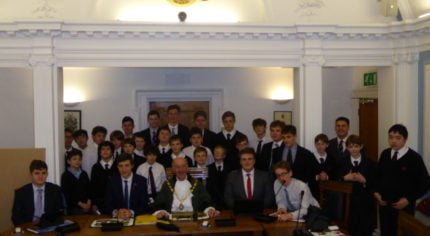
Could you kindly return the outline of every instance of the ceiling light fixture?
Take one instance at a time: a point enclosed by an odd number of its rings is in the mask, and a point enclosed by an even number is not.
[[[419,16],[418,17],[418,18],[422,18],[430,16],[430,12],[429,12],[422,14]]]

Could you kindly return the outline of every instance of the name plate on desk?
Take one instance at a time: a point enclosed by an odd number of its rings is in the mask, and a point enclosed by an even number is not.
[[[172,212],[170,219],[173,221],[187,221],[200,220],[204,220],[209,218],[209,216],[203,212],[196,213],[192,212]]]

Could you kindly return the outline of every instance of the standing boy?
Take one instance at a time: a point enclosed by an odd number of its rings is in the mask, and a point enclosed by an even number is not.
[[[277,120],[274,121],[270,123],[270,135],[272,140],[273,141],[263,145],[262,152],[259,158],[257,159],[256,168],[266,171],[271,171],[272,167],[275,163],[275,159],[278,154],[277,153],[281,151],[280,148],[283,142],[283,139],[282,132],[285,126],[285,123],[281,121]]]
[[[148,114],[147,116],[148,128],[140,132],[144,136],[145,140],[148,145],[150,144],[155,146],[158,145],[158,137],[157,137],[159,126],[160,128],[160,116],[159,112],[155,110],[151,110]]]
[[[124,138],[131,138],[133,137],[134,121],[130,116],[124,116],[122,120],[122,129],[124,133]]]
[[[250,139],[250,147],[254,148],[256,152],[256,156],[257,160],[261,158],[262,151],[263,145],[271,141],[269,139],[266,135],[267,122],[263,119],[259,118],[253,120],[252,125],[255,136]]]
[[[216,133],[208,129],[208,126],[207,115],[205,111],[196,111],[194,115],[194,123],[195,127],[199,129],[201,132],[203,139],[202,145],[207,147],[213,150],[215,145],[216,145]]]
[[[134,153],[136,145],[133,139],[129,138],[126,138],[123,143],[123,147],[124,153],[129,154],[132,159],[134,164],[133,173],[136,173],[137,168],[142,164],[146,161],[145,160],[143,157],[136,154]]]
[[[114,160],[118,157],[123,153],[122,147],[124,139],[124,134],[119,130],[114,130],[110,135],[110,142],[114,145],[114,149],[113,156]]]
[[[174,135],[178,135],[181,137],[182,141],[185,146],[189,146],[189,136],[190,138],[189,130],[187,127],[179,123],[180,121],[180,114],[181,110],[179,106],[180,105],[175,104],[173,105],[169,105],[167,109],[167,116],[168,124],[163,127],[167,127],[170,131],[172,136]]]
[[[228,164],[225,163],[224,160],[226,156],[226,151],[224,147],[220,145],[216,145],[214,149],[214,156],[215,162],[207,166],[208,168],[208,174],[207,189],[212,198],[213,202],[214,202],[217,209],[225,209],[226,207],[224,200],[224,189],[228,173],[232,170],[231,169]]]
[[[227,156],[237,156],[238,150],[234,147],[236,146],[235,137],[237,135],[244,135],[244,134],[235,129],[235,115],[232,111],[227,111],[223,113],[222,118],[223,126],[223,130],[217,134],[217,144],[223,145],[226,148],[227,152]]]

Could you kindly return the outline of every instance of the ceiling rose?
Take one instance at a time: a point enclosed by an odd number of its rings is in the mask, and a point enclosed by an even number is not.
[[[189,6],[196,2],[198,0],[166,0],[173,5],[181,7],[184,7]]]

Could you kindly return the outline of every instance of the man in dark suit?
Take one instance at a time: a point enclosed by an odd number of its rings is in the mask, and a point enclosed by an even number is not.
[[[234,165],[238,162],[235,160],[230,160],[233,158],[237,158],[238,151],[236,148],[236,137],[239,136],[247,136],[235,129],[235,115],[232,111],[227,111],[223,113],[222,118],[223,126],[223,130],[216,135],[216,143],[225,147],[227,151],[227,156],[226,161],[232,163],[233,166]]]
[[[208,127],[207,120],[207,116],[206,112],[202,111],[196,111],[194,115],[194,125],[202,131],[203,142],[202,145],[207,147],[211,149],[212,153],[214,150],[214,148],[216,144],[216,133],[213,132],[206,127]]]
[[[46,179],[48,175],[48,169],[46,163],[40,160],[33,160],[30,165],[30,172],[32,183],[23,186],[15,191],[15,194],[12,212],[12,221],[15,226],[34,221],[39,221],[39,220],[43,214],[63,214],[65,209],[63,196],[60,187],[54,184],[46,182]]]
[[[310,161],[313,156],[312,152],[301,146],[297,144],[297,131],[295,126],[291,125],[286,125],[283,130],[282,135],[283,133],[283,143],[279,150],[282,150],[276,154],[275,162],[281,161],[285,161],[289,163],[292,168],[293,172],[293,177],[302,181],[306,183],[308,182],[308,165]]]
[[[260,156],[258,158],[257,156],[256,164],[256,168],[257,168],[264,171],[271,171],[272,167],[275,163],[274,164],[275,159],[274,158],[280,154],[276,154],[280,151],[281,144],[282,146],[283,140],[282,131],[285,126],[285,123],[281,121],[277,120],[274,120],[270,125],[270,135],[272,139],[272,142],[267,143],[263,145],[262,151]]]
[[[185,147],[190,145],[190,140],[189,142],[190,135],[188,127],[185,126],[179,123],[180,119],[180,114],[181,110],[179,106],[180,105],[175,104],[173,105],[168,106],[167,110],[167,114],[168,124],[163,127],[167,127],[170,130],[171,136],[175,135],[179,135]]]
[[[122,219],[127,219],[149,211],[148,203],[149,199],[147,191],[147,179],[139,175],[133,174],[132,170],[134,166],[131,156],[127,154],[121,154],[116,161],[118,170],[120,175],[116,175],[112,177],[108,185],[106,195],[106,212],[113,216]]]
[[[239,154],[241,168],[233,171],[228,175],[225,188],[224,196],[224,200],[228,208],[233,208],[236,200],[258,200],[263,202],[265,208],[273,208],[274,202],[273,182],[271,181],[268,173],[254,168],[255,162],[255,151],[251,148],[244,148]]]
[[[154,145],[154,146],[158,145],[158,131],[160,124],[160,116],[159,112],[155,110],[151,110],[148,114],[147,116],[148,128],[140,132],[144,135],[146,145]]]
[[[208,174],[207,189],[211,196],[213,201],[218,209],[225,209],[226,207],[224,200],[224,192],[226,180],[228,175],[232,169],[230,165],[224,161],[226,155],[226,151],[224,147],[220,145],[216,145],[214,149],[214,156],[215,162],[207,166],[208,170]]]

